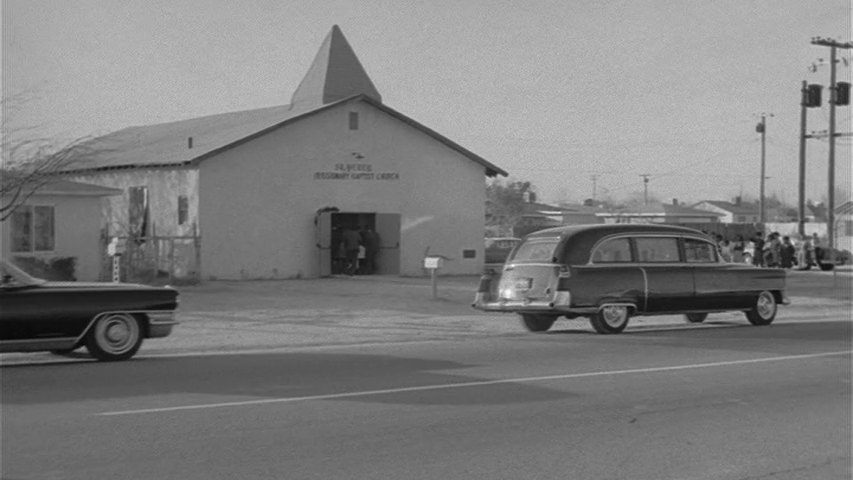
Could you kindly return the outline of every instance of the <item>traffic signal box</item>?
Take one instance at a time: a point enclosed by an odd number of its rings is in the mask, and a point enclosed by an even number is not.
[[[848,82],[836,82],[836,88],[834,102],[835,105],[849,105],[850,99],[850,90],[851,84]]]
[[[809,84],[804,92],[804,98],[803,100],[806,107],[810,108],[821,107],[821,99],[822,85],[816,84]]]

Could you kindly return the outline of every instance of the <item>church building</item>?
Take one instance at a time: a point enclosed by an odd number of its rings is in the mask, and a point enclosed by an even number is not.
[[[336,273],[338,233],[347,228],[373,228],[380,236],[376,273],[409,276],[423,276],[425,256],[443,256],[442,274],[475,274],[482,271],[484,247],[485,177],[506,176],[507,172],[441,134],[387,106],[339,28],[334,26],[323,42],[313,62],[287,105],[221,114],[154,125],[131,127],[97,138],[89,150],[93,152],[67,172],[70,180],[117,189],[122,193],[108,197],[105,208],[107,235],[132,238],[196,238],[191,250],[172,249],[166,254],[171,265],[186,265],[201,279],[316,278]]]

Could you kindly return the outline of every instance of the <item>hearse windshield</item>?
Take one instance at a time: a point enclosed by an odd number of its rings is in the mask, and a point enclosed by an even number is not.
[[[518,246],[512,258],[513,261],[528,261],[553,262],[555,249],[559,241],[559,237],[545,237],[543,238],[537,238],[529,239]]]

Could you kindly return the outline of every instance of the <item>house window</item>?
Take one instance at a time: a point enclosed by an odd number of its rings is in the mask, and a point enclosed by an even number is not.
[[[853,220],[846,220],[844,221],[845,229],[845,236],[853,236]]]
[[[20,253],[49,252],[55,250],[54,210],[54,206],[31,206],[25,205],[17,208],[10,218],[11,236],[11,252]]]
[[[178,225],[183,225],[187,223],[188,219],[188,200],[187,196],[182,195],[178,197]]]
[[[129,232],[132,237],[147,237],[147,232],[149,211],[148,196],[148,191],[147,187],[129,187]]]
[[[358,112],[349,112],[349,129],[352,130],[358,130],[359,126],[359,116]]]

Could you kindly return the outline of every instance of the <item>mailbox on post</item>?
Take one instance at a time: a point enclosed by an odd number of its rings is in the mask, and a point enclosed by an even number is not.
[[[432,290],[432,294],[433,298],[437,298],[437,270],[443,267],[445,257],[438,255],[434,255],[430,256],[426,256],[424,259],[424,268],[430,271],[431,279]]]

